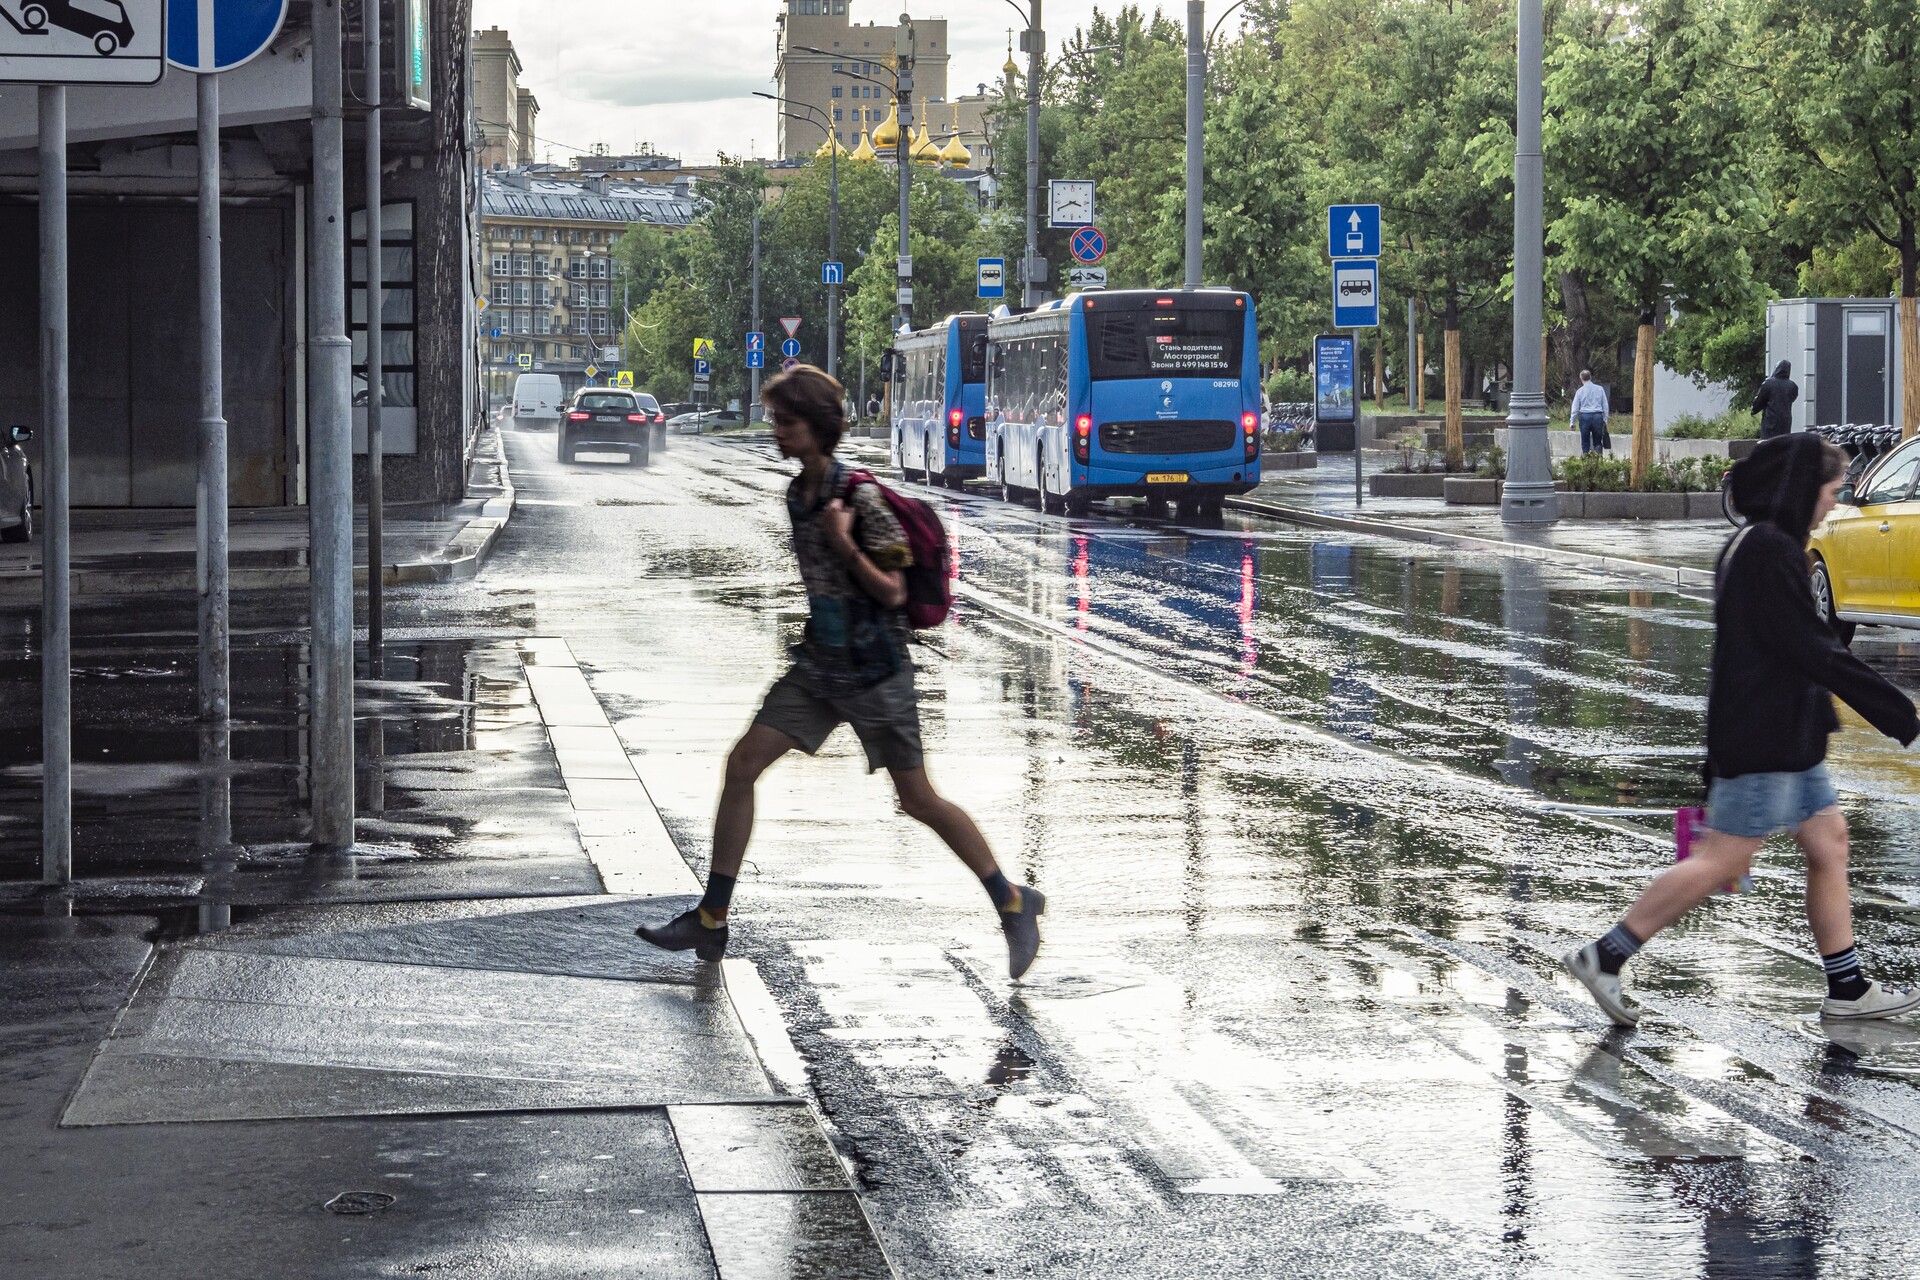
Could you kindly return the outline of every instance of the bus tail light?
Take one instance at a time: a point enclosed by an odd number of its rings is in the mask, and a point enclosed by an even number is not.
[[[1242,415],[1245,446],[1245,457],[1249,462],[1258,456],[1260,443],[1257,413],[1247,412]]]
[[[1090,440],[1093,420],[1090,415],[1082,414],[1075,419],[1074,450],[1076,460],[1082,463],[1088,462],[1090,455]]]
[[[949,424],[948,435],[949,444],[955,447],[959,447],[960,441],[961,427],[964,420],[964,411],[960,408],[951,408],[948,417]]]

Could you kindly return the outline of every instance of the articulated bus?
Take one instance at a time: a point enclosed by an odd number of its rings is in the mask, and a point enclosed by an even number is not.
[[[985,315],[961,313],[923,330],[901,335],[896,339],[890,440],[892,460],[910,479],[917,473],[928,482],[958,489],[965,480],[984,475],[984,403],[988,321]]]
[[[984,475],[1000,484],[1004,499],[1035,498],[1043,509],[1082,514],[1094,499],[1138,495],[1156,506],[1171,502],[1182,518],[1217,515],[1223,497],[1252,490],[1260,480],[1258,344],[1251,298],[1238,290],[1095,291],[1073,295],[1019,315],[1000,309],[989,322]]]

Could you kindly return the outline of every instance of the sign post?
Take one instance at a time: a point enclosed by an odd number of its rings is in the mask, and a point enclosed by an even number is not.
[[[65,885],[72,880],[70,536],[68,258],[67,111],[66,84],[153,85],[165,74],[165,0],[125,0],[123,26],[90,34],[53,21],[45,6],[33,6],[41,21],[14,21],[10,12],[0,12],[0,83],[37,85],[39,305],[41,398],[42,614],[42,884]]]

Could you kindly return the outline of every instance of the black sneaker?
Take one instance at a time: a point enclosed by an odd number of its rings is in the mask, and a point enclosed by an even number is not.
[[[1020,885],[1021,905],[1017,911],[999,913],[1001,923],[1009,948],[1009,971],[1012,978],[1019,979],[1031,967],[1041,943],[1037,919],[1044,913],[1046,902],[1045,895],[1033,887]]]
[[[635,930],[637,936],[657,947],[671,951],[694,950],[697,958],[703,961],[718,961],[723,957],[730,932],[725,922],[715,929],[703,925],[697,908],[687,911],[662,926],[641,926]]]

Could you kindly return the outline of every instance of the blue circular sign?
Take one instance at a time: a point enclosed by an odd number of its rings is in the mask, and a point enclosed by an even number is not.
[[[266,49],[280,31],[287,12],[288,0],[173,0],[167,7],[166,55],[168,63],[185,71],[205,73],[225,71],[242,65]]]
[[[1084,227],[1075,231],[1070,240],[1070,249],[1075,259],[1083,263],[1094,263],[1104,256],[1106,245],[1104,234],[1097,227]]]
[[[801,345],[796,338],[790,337],[783,342],[781,348],[782,355],[790,359],[800,356],[801,350]]]

